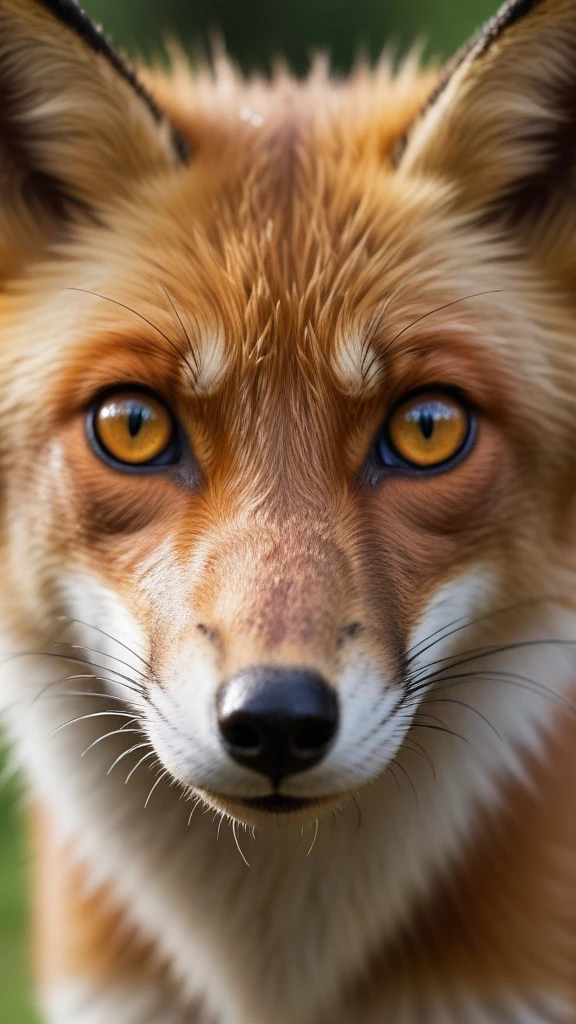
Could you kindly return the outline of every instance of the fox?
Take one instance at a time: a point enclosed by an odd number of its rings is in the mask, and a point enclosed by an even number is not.
[[[196,68],[177,52],[167,67],[133,67],[73,0],[0,0],[0,467],[1,489],[0,703],[14,763],[24,779],[30,852],[35,986],[42,1019],[51,1024],[565,1024],[576,1021],[576,345],[576,0],[510,0],[445,68],[425,67],[417,56],[358,65],[341,79],[320,58],[302,79],[281,67],[269,76],[241,73],[224,53]]]

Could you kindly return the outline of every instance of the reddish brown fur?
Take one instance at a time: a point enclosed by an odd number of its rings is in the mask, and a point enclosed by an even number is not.
[[[3,377],[4,572],[16,598],[4,617],[17,636],[45,637],[59,611],[61,567],[105,581],[144,630],[160,687],[188,660],[206,659],[222,681],[253,663],[303,665],[336,680],[354,642],[387,679],[400,677],[411,637],[436,593],[467,569],[488,568],[499,584],[494,608],[558,592],[571,610],[574,566],[573,521],[576,481],[573,328],[574,235],[530,229],[534,252],[525,253],[526,236],[499,225],[492,163],[460,152],[456,129],[468,109],[490,109],[507,74],[506,39],[460,71],[437,105],[449,112],[435,135],[435,111],[414,131],[398,170],[392,152],[431,88],[432,78],[362,73],[338,86],[318,70],[307,82],[240,83],[226,66],[213,80],[193,80],[178,66],[172,79],[149,73],[149,87],[195,153],[189,166],[177,167],[164,134],[160,143],[145,117],[136,118],[138,142],[151,146],[151,172],[140,182],[132,165],[111,168],[106,194],[95,202],[101,225],[67,213],[63,241],[25,236],[11,252],[1,304]],[[525,761],[532,791],[512,781],[503,786],[502,806],[483,813],[477,835],[391,946],[387,939],[356,983],[342,993],[342,1020],[358,1019],[407,979],[425,1008],[430,992],[537,990],[576,1000],[575,850],[572,816],[575,730],[560,718],[549,735],[549,758]],[[113,385],[134,383],[150,388],[167,401],[191,442],[200,486],[190,489],[171,476],[127,476],[110,469],[86,443],[85,414],[97,393]],[[43,983],[85,972],[108,977],[148,971],[150,936],[109,950],[110,917],[97,898],[84,898],[81,877],[61,878],[68,859],[53,856],[51,825],[43,820],[38,830],[42,872],[65,883],[56,901],[41,884],[40,962]],[[378,428],[403,394],[440,384],[465,394],[480,423],[471,455],[453,471],[430,477],[398,476],[373,486],[370,455]],[[544,0],[536,17],[554,41],[557,22],[576,48],[574,4]],[[356,382],[342,373],[341,351],[357,337],[364,349]],[[237,800],[208,792],[212,805],[243,817]],[[30,5],[0,0],[0,15],[16,19]],[[114,144],[124,129],[110,103],[106,124]],[[486,643],[498,643],[505,628],[490,622]],[[30,245],[43,261],[19,268]],[[86,192],[91,202],[99,170],[95,162]],[[210,377],[206,348],[221,365]],[[61,921],[61,949],[50,938]],[[530,61],[536,44],[527,20]],[[522,138],[513,154],[522,165]]]

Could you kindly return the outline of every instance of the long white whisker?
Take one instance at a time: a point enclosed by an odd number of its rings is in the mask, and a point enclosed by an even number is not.
[[[107,680],[122,685],[122,681],[132,687],[142,689],[142,684],[131,676],[129,676],[110,666],[95,662],[72,655],[68,655],[51,650],[45,651],[36,652],[25,652],[18,655],[10,656],[14,659],[18,657],[32,656],[57,659],[79,665],[89,668],[93,668],[99,671],[111,673],[114,678]]]
[[[90,671],[86,673],[77,673],[59,678],[50,682],[47,686],[52,686],[57,683],[87,679],[120,685],[130,690],[135,693],[140,694],[143,692],[141,687],[137,684],[132,687],[128,684],[111,678],[106,676],[96,675]]]
[[[233,821],[232,826],[233,835],[235,840],[236,845],[242,859],[246,865],[250,868],[250,865],[241,849],[236,828],[239,822]]]
[[[103,699],[107,701],[111,701],[118,702],[126,706],[130,705],[141,710],[145,710],[145,705],[129,698],[112,695],[105,692],[101,692],[78,690],[66,690],[53,694],[49,694],[43,698],[46,700],[56,700],[62,697],[79,697],[86,696],[86,697]]]
[[[121,728],[108,732],[100,736],[96,739],[82,752],[80,756],[83,757],[91,750],[106,739],[114,735],[138,734],[142,735],[141,728],[126,728],[126,726],[122,726]],[[139,719],[133,719],[133,722],[137,722]],[[127,725],[131,723],[126,723]]]
[[[311,854],[317,839],[319,828],[319,820],[320,819],[316,818],[315,823],[315,830],[313,839],[309,849],[306,855],[308,858]]]
[[[107,771],[107,775],[110,775],[114,768],[123,758],[136,751],[145,747],[149,747],[149,742],[145,742],[134,745],[130,748],[126,750],[118,756]]]
[[[143,656],[118,638],[92,623],[68,616],[61,615],[57,617],[61,621],[66,621],[70,623],[77,623],[95,631],[111,640],[127,651],[142,662],[146,669],[150,670],[150,664]],[[139,643],[138,646],[143,647]]]
[[[49,739],[64,729],[79,722],[105,716],[118,717],[123,717],[133,722],[138,720],[130,712],[110,711],[105,711],[87,714],[77,717],[74,719],[62,724],[49,733],[45,740]]]
[[[133,672],[135,672],[144,679],[147,680],[148,676],[139,669],[122,659],[108,653],[82,645],[59,640],[56,640],[50,645],[52,650],[57,647],[65,647],[71,650],[76,651],[84,652],[88,654],[94,654],[100,657],[108,658],[110,660],[119,664]]]
[[[137,763],[130,771],[127,776],[125,781],[125,785],[127,785],[131,778],[139,767],[149,758],[156,755],[155,749],[151,751],[142,757]]]
[[[45,697],[45,695],[53,687],[66,682],[74,681],[84,679],[90,679],[96,682],[113,683],[117,686],[121,686],[131,692],[146,699],[145,691],[141,688],[136,686],[132,687],[126,683],[119,680],[108,677],[97,675],[93,673],[82,673],[63,676],[49,682],[37,693],[32,698],[30,702],[33,705]],[[122,698],[115,697],[116,701]],[[23,701],[29,699],[23,697]],[[16,702],[15,706],[21,702]]]
[[[153,785],[144,804],[144,809],[146,809],[149,803],[154,792],[163,779],[169,775],[168,771],[164,770]]]
[[[53,650],[44,648],[40,649],[20,651],[13,652],[0,659],[0,668],[3,667],[13,661],[24,658],[49,658],[67,661],[87,667],[95,668],[110,672],[126,680],[134,685],[139,685],[138,681],[132,677],[118,671],[107,665],[101,665],[97,663],[71,655],[67,655]],[[115,657],[106,655],[101,652],[95,652],[110,658],[111,661]]]
[[[198,796],[195,801],[194,805],[188,819],[188,824],[187,822],[188,827],[190,826],[193,815],[198,806],[201,802],[202,798]]]

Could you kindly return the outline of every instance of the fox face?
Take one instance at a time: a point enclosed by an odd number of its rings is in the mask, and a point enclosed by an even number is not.
[[[566,642],[573,636],[574,397],[573,296],[575,213],[571,195],[573,114],[568,105],[576,40],[574,4],[543,0],[524,15],[513,3],[487,41],[465,56],[422,115],[434,76],[382,69],[337,86],[319,72],[307,82],[242,83],[236,80],[149,77],[150,98],[96,35],[81,36],[68,5],[0,0],[1,74],[7,98],[1,145],[8,186],[0,207],[1,264],[5,287],[1,300],[3,532],[7,630],[27,652],[43,650],[57,657],[57,679],[47,682],[45,661],[30,682],[6,686],[17,705],[26,689],[52,699],[50,724],[58,731],[89,708],[92,743],[117,730],[120,755],[144,761],[238,822],[262,827],[313,820],[397,772],[404,785],[432,768],[450,792],[490,792],[500,773],[518,765],[566,694],[572,671]]]

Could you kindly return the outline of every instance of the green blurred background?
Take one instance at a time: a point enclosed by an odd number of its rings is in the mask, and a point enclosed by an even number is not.
[[[375,57],[386,43],[392,41],[401,51],[417,39],[426,41],[429,53],[441,58],[448,56],[494,11],[495,0],[84,0],[91,15],[103,24],[115,41],[134,54],[158,55],[164,37],[178,37],[192,53],[205,50],[216,33],[244,69],[268,68],[270,59],[282,53],[299,72],[305,71],[310,54],[321,49],[330,52],[335,68],[343,72],[359,52]],[[35,1024],[27,964],[26,905],[26,856],[17,787],[13,784],[0,789],[0,1024]]]

